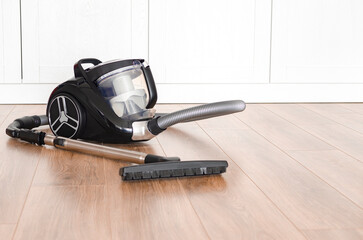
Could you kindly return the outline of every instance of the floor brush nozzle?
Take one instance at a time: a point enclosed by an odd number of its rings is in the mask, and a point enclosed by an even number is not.
[[[223,160],[209,160],[205,161],[190,161],[170,162],[152,163],[148,164],[136,165],[124,167],[120,169],[120,175],[123,180],[140,180],[147,179],[166,178],[177,177],[198,176],[205,175],[220,174],[226,172],[226,168],[228,167],[228,162]]]

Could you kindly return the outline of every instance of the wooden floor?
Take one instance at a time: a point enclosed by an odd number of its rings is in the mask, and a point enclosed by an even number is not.
[[[55,149],[51,147],[40,147],[12,139],[4,134],[6,126],[16,118],[26,115],[44,114],[45,105],[0,105],[0,236],[1,240],[12,239],[330,239],[363,239],[363,104],[249,104],[245,112],[224,117],[176,125],[148,142],[119,146],[151,153],[170,156],[180,156],[183,160],[204,159],[225,159],[230,163],[226,174],[218,176],[132,182],[122,182],[118,174],[119,168],[128,164],[111,160]],[[190,105],[159,105],[156,109],[160,112],[168,112],[186,107]]]

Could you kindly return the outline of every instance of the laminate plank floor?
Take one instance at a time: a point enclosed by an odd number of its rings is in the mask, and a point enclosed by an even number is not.
[[[326,239],[331,240],[339,240],[343,239],[352,240],[359,240],[363,239],[363,230],[361,229],[335,229],[331,230],[329,229],[327,230],[308,230],[304,231],[304,233],[309,239],[316,240]]]
[[[12,238],[15,227],[16,224],[0,224],[0,235],[1,239],[6,239],[4,240],[10,239]]]
[[[119,168],[128,165],[124,162],[46,147],[41,147],[12,139],[4,134],[6,127],[15,119],[25,115],[44,114],[45,105],[0,105],[0,172],[0,239],[226,239],[363,239],[363,104],[248,104],[245,112],[201,121],[181,124],[171,127],[150,141],[121,145],[116,143],[112,146],[154,154],[181,157],[183,161],[209,159],[213,160],[224,159],[230,163],[226,173],[214,176],[123,182],[118,174]],[[188,104],[161,104],[156,106],[157,112],[170,112],[192,106]],[[42,130],[49,131],[45,126]]]

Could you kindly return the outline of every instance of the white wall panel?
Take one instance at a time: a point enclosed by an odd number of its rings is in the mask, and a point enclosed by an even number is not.
[[[103,61],[120,58],[132,58],[132,1],[128,0],[119,0],[121,1],[107,0],[100,1],[94,0],[82,0],[78,1],[66,0],[62,1],[54,0],[28,0],[23,2],[22,7],[23,29],[23,56],[24,82],[29,83],[59,83],[64,81],[73,75],[73,65],[78,59],[88,57],[98,58]]]
[[[148,20],[149,15],[148,10],[149,12],[149,0],[132,0],[132,21],[131,25],[132,31],[132,58],[146,59],[148,62],[148,45],[149,41],[148,37],[149,31],[148,29],[149,25],[149,18]]]
[[[73,75],[73,65],[79,58],[96,57],[104,61],[117,58],[143,58],[149,60],[157,85],[160,103],[208,102],[230,99],[242,99],[248,102],[363,102],[363,1],[357,0],[247,0],[199,1],[185,0],[76,0],[0,0],[0,103],[45,103],[53,88]],[[20,76],[23,68],[23,80]]]
[[[234,0],[213,1],[205,0],[186,0],[182,1],[174,0],[150,0],[149,25],[149,60],[157,83],[202,83],[206,84],[215,83],[263,83],[269,80],[270,12],[271,1],[267,0],[248,0],[244,1]]]
[[[0,83],[21,83],[21,52],[20,29],[20,10],[19,1],[9,0],[1,0],[0,3]]]
[[[4,40],[3,23],[3,19],[4,13],[3,15],[4,10],[3,5],[3,0],[0,3],[0,14],[1,12],[0,21],[0,83],[3,83],[4,81],[4,43],[3,38]]]
[[[352,0],[348,1],[344,0],[273,0],[272,32],[271,81],[274,83],[363,83],[363,1],[359,0]]]

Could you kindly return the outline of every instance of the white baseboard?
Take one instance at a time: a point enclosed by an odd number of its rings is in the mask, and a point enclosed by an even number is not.
[[[42,104],[47,103],[49,96],[53,90],[58,84],[0,84],[0,104]]]
[[[158,103],[204,103],[224,100],[241,99],[248,103],[262,103],[305,102],[363,102],[363,84],[157,84],[158,94]],[[0,84],[0,104],[31,104],[46,103],[50,94],[57,84]]]

